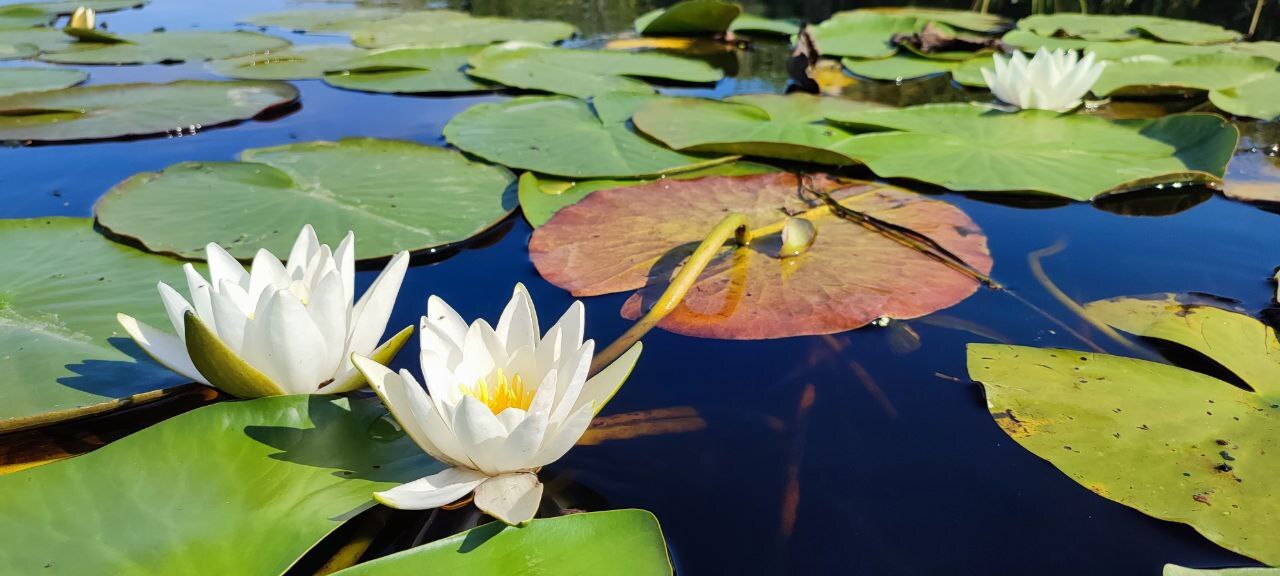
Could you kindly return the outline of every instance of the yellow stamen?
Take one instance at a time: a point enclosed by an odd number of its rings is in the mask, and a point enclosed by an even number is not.
[[[483,378],[479,379],[473,387],[468,387],[464,384],[460,386],[462,393],[473,397],[481,401],[496,415],[509,408],[528,410],[537,389],[526,389],[523,379],[517,374],[508,380],[501,369],[491,378],[487,379]]]

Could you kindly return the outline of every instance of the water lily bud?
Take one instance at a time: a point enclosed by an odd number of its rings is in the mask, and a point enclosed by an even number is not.
[[[783,224],[781,235],[782,244],[779,256],[784,259],[806,253],[815,241],[817,232],[816,227],[807,219],[796,217],[789,217]]]
[[[95,29],[96,12],[92,9],[84,6],[80,6],[74,10],[66,27],[80,29]]]

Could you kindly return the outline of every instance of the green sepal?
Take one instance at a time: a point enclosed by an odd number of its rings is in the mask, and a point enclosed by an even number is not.
[[[282,387],[238,356],[191,311],[187,311],[184,316],[185,343],[188,354],[194,366],[213,386],[227,393],[240,398],[254,398],[288,394]]]

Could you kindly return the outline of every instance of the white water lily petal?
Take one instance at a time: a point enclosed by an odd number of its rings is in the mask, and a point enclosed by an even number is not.
[[[315,392],[319,386],[321,365],[318,361],[319,355],[324,353],[324,339],[299,300],[287,290],[277,290],[267,310],[266,317],[270,363],[276,372],[267,374],[289,392],[296,394]]]
[[[210,284],[195,269],[190,263],[183,264],[183,270],[188,286],[188,293],[190,297],[190,301],[197,315],[203,318],[212,318]],[[205,323],[217,334],[217,329],[212,320]]]
[[[421,325],[423,334],[432,334],[432,338],[422,338],[422,349],[435,351],[447,359],[451,357],[449,350],[460,352],[466,337],[468,326],[458,313],[442,299],[433,295],[428,298],[426,316],[422,317]]]
[[[468,395],[458,404],[453,417],[453,429],[467,455],[477,466],[480,471],[492,475],[504,472],[496,466],[497,449],[507,436],[506,429],[486,405],[474,397]]]
[[[589,426],[596,412],[595,406],[588,404],[581,408],[564,421],[556,425],[549,425],[543,445],[533,459],[526,464],[530,468],[538,468],[559,460],[565,454],[575,445]]]
[[[291,283],[288,274],[283,266],[277,258],[265,249],[261,249],[255,255],[249,279],[248,293],[251,299],[256,301],[264,291],[270,288],[277,289],[284,289],[289,287]]]
[[[351,326],[347,349],[343,356],[348,356],[351,352],[367,354],[374,350],[385,331],[407,268],[409,257],[407,252],[403,251],[395,255],[354,306],[351,315]]]
[[[436,508],[460,499],[488,480],[487,476],[466,468],[454,467],[432,475],[374,494],[375,500],[393,508],[409,510],[419,510]]]
[[[462,349],[462,353],[465,360],[454,372],[458,380],[462,383],[470,385],[482,379],[487,379],[496,368],[506,365],[507,361],[505,348],[494,332],[484,320],[478,320],[469,327]]]
[[[294,278],[293,274],[297,271],[303,270],[312,260],[313,256],[319,253],[320,249],[319,241],[314,229],[310,224],[305,224],[301,230],[290,251],[285,268],[289,277]]]
[[[251,306],[245,303],[247,298],[244,290],[228,281],[224,281],[222,288],[211,293],[212,322],[206,321],[204,315],[200,318],[211,326],[217,326],[216,334],[223,343],[234,352],[240,354],[244,347],[244,337],[248,318],[245,310]]]
[[[570,354],[560,366],[560,372],[556,386],[557,394],[550,417],[552,422],[560,422],[564,420],[572,413],[587,379],[594,350],[594,341],[588,340],[582,347]]]
[[[621,356],[586,382],[573,408],[574,412],[589,404],[594,404],[596,414],[615,395],[617,391],[629,376],[638,360],[643,348],[642,343],[637,342]]]
[[[313,323],[323,337],[324,349],[317,358],[322,362],[317,371],[321,377],[330,380],[338,377],[341,372],[345,372],[348,363],[344,355],[347,343],[347,314],[348,308],[343,291],[342,280],[335,269],[321,278],[312,291],[306,310]]]
[[[456,466],[473,467],[473,463],[467,458],[451,431],[442,427],[443,423],[438,421],[440,415],[430,413],[420,407],[414,392],[423,396],[422,402],[430,403],[418,384],[406,370],[398,374],[372,360],[355,354],[352,359],[355,366],[366,379],[408,436],[425,452],[437,460]],[[435,406],[426,406],[433,410]]]
[[[185,344],[178,337],[160,331],[121,312],[117,316],[117,320],[135,342],[151,357],[162,365],[196,382],[206,385],[210,384],[194,366],[186,350]]]
[[[516,424],[512,426],[503,421],[509,431],[506,440],[499,445],[495,457],[495,466],[501,470],[517,470],[531,468],[527,465],[534,460],[541,448],[548,426],[548,413],[544,410],[538,412],[520,413]],[[508,408],[503,414],[517,410]],[[504,420],[500,413],[499,420]]]
[[[540,338],[540,332],[531,298],[523,284],[517,284],[514,289],[512,297],[502,314],[496,328],[496,333],[499,339],[505,343],[505,348],[508,354],[513,354],[518,348],[535,346]]]
[[[560,357],[567,355],[570,351],[577,350],[584,343],[585,327],[585,309],[581,301],[574,301],[554,326],[561,328],[561,336],[558,348]]]
[[[163,282],[158,282],[157,287],[160,294],[164,307],[174,329],[180,339],[184,338],[185,330],[184,314],[188,311],[194,310],[191,304],[171,287]]]
[[[349,231],[333,252],[336,268],[340,276],[344,280],[343,289],[345,301],[349,307],[354,302],[355,286],[355,262],[354,247],[355,237],[353,231]]]
[[[432,399],[440,410],[452,414],[452,408],[446,409],[446,405],[450,407],[457,404],[461,399],[462,394],[461,385],[447,365],[446,361],[430,351],[423,351],[420,356],[420,363],[422,372],[427,389]]]
[[[480,510],[509,525],[523,524],[533,519],[541,502],[544,488],[534,473],[514,473],[488,479],[475,488],[475,504]]]
[[[216,287],[226,280],[244,288],[248,287],[249,275],[241,264],[224,249],[216,243],[208,243],[206,247],[206,259],[210,275],[210,284]]]

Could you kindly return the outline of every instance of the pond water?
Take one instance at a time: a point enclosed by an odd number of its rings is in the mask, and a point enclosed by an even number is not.
[[[1185,526],[1154,519],[1089,492],[1016,443],[991,421],[979,387],[966,379],[965,343],[993,341],[1082,349],[1085,345],[1050,317],[1089,337],[1096,335],[1037,279],[1027,255],[1054,245],[1061,249],[1041,260],[1046,275],[1075,302],[1158,292],[1198,291],[1236,299],[1252,313],[1272,305],[1272,268],[1280,262],[1277,215],[1203,189],[1173,194],[1147,193],[1092,204],[1043,201],[1005,201],[946,194],[986,231],[996,264],[992,274],[1008,291],[981,290],[971,298],[923,319],[829,336],[745,342],[693,339],[657,330],[648,334],[640,367],[603,414],[670,408],[692,409],[705,423],[705,429],[581,446],[545,472],[551,483],[570,482],[591,508],[647,508],[660,519],[681,575],[740,574],[1156,574],[1167,561],[1192,566],[1255,565],[1212,544]],[[375,95],[333,89],[320,81],[299,81],[300,106],[268,118],[183,136],[128,141],[0,149],[0,217],[91,216],[94,201],[114,184],[133,174],[188,160],[231,160],[243,148],[356,136],[404,139],[443,147],[442,127],[452,116],[473,104],[503,96],[424,97]],[[554,311],[568,306],[572,297],[538,277],[527,253],[531,228],[517,215],[484,238],[454,253],[419,257],[410,270],[390,326],[416,324],[429,293],[445,298],[465,317],[496,316],[517,280],[528,286],[540,308]],[[224,29],[254,13],[306,6],[279,0],[155,1],[144,10],[105,15],[113,31]],[[649,1],[482,0],[439,4],[489,15],[564,19],[580,27],[588,44],[605,34],[627,30]],[[664,92],[712,96],[786,90],[784,43],[760,43],[737,56],[737,75],[709,89],[668,89]],[[1197,18],[1245,30],[1253,9],[1249,1],[1088,2],[1094,11],[1131,11]],[[214,77],[201,63],[170,66],[93,67],[90,84]],[[1233,168],[1238,173],[1264,172],[1278,132],[1266,125],[1242,124],[1245,136]],[[624,294],[587,299],[588,336],[607,343],[630,326],[618,313]],[[752,13],[817,21],[860,2],[744,2]],[[942,89],[909,86],[874,89],[877,100],[918,100]],[[1016,17],[1028,13],[1031,2],[992,2],[993,9]],[[295,43],[335,42],[342,39],[289,35]],[[415,354],[403,353],[398,364],[416,370]],[[969,1],[932,4],[969,8]],[[1259,34],[1271,34],[1265,14]]]

